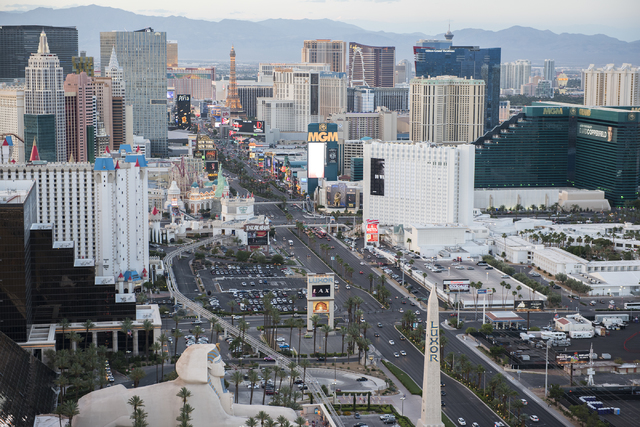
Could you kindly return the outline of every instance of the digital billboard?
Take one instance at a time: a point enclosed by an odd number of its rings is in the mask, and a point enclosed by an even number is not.
[[[590,350],[584,350],[582,351],[562,351],[556,353],[556,363],[560,364],[583,363],[588,363],[590,359]]]
[[[470,286],[470,280],[466,279],[456,279],[452,280],[443,280],[443,288],[445,292],[469,292]]]
[[[355,189],[348,189],[347,191],[346,200],[346,204],[347,208],[351,209],[356,207],[356,196]]]
[[[582,136],[602,141],[613,142],[615,141],[615,131],[616,129],[610,126],[603,126],[591,124],[582,123],[578,123],[578,131],[577,129],[578,136]]]
[[[216,161],[217,159],[217,151],[215,150],[209,150],[205,151],[205,160],[210,161]]]
[[[514,303],[514,309],[517,311],[542,311],[544,308],[544,302],[541,300],[516,300]]]
[[[264,246],[268,245],[268,235],[270,227],[266,224],[248,224],[244,226],[244,229],[247,234],[247,244],[250,246]]]
[[[377,242],[378,242],[378,234],[366,234],[366,242],[372,242],[370,243]]]
[[[320,299],[325,300],[333,299],[333,295],[332,290],[334,287],[334,274],[316,274],[307,276],[308,290],[308,299]]]
[[[218,167],[218,161],[206,161],[205,164],[205,170],[207,174],[210,181],[214,181],[217,177],[219,168]]]
[[[369,234],[377,234],[379,233],[378,228],[378,223],[370,223],[366,225],[366,233]]]
[[[329,313],[329,303],[324,301],[314,301],[313,304],[313,313],[316,314],[325,314]]]
[[[238,133],[263,134],[264,132],[264,121],[248,120],[234,119],[232,125]]]
[[[384,185],[385,163],[385,159],[375,158],[371,158],[370,186],[370,195],[384,196]]]
[[[324,178],[325,158],[325,143],[309,143],[307,151],[307,164],[308,178]]]
[[[336,163],[337,163],[338,151],[336,148],[329,148],[327,151],[327,163],[331,164]]]
[[[169,100],[173,100],[175,95],[175,91],[173,90],[167,90],[167,99]]]
[[[346,195],[347,191],[346,184],[342,183],[334,184],[326,188],[327,196],[327,206],[332,207],[345,207],[346,203]]]
[[[191,109],[190,94],[178,94],[176,97],[176,103],[177,113],[176,115],[177,125],[179,129],[189,129],[191,126]]]

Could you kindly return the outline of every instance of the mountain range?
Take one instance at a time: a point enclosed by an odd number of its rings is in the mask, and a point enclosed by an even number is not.
[[[377,46],[396,46],[396,61],[403,59],[413,60],[412,48],[419,39],[443,39],[443,34],[428,35],[423,33],[399,33],[366,30],[354,25],[328,19],[310,20],[272,19],[256,22],[226,19],[216,22],[173,16],[164,17],[140,15],[120,9],[91,5],[62,9],[38,8],[22,13],[0,12],[0,24],[5,25],[31,25],[76,26],[79,34],[79,48],[99,61],[100,55],[99,48],[100,32],[137,30],[148,27],[167,33],[167,40],[178,40],[180,62],[206,63],[227,61],[231,45],[235,46],[238,63],[257,62],[300,62],[303,40],[324,38]],[[601,34],[593,35],[557,33],[527,27],[514,26],[500,31],[488,31],[480,29],[466,29],[454,30],[454,46],[502,47],[502,63],[521,59],[529,59],[534,66],[541,66],[546,58],[555,59],[557,67],[586,67],[592,63],[598,66],[613,63],[619,66],[624,62],[629,63],[640,58],[640,41],[626,42]]]

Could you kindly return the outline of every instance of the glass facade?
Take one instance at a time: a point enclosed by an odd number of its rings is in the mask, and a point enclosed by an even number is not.
[[[0,332],[0,403],[0,425],[7,426],[34,426],[35,415],[51,413],[54,409],[57,396],[54,383],[57,374],[39,360],[20,347],[8,336]]]
[[[545,187],[567,186],[591,190],[602,190],[612,206],[621,206],[638,198],[638,187],[640,180],[640,112],[633,111],[633,107],[607,108],[591,108],[567,104],[538,102],[532,106],[523,108],[523,112],[498,126],[476,141],[475,172],[475,188]]]
[[[78,31],[76,27],[57,27],[37,25],[25,25],[13,26],[1,25],[0,30],[0,68],[0,79],[7,79],[24,78],[30,55],[37,52],[38,48],[40,35],[43,30],[46,34],[50,52],[58,56],[65,76],[73,72],[72,63],[72,56],[78,56]]]
[[[40,160],[51,162],[57,162],[56,137],[56,119],[54,114],[41,114],[37,115],[31,114],[24,114],[25,158],[28,160],[32,150],[32,146],[35,138],[36,143],[40,158]]]
[[[448,75],[464,78],[482,79],[485,83],[485,131],[499,124],[499,106],[501,59],[501,48],[461,47],[453,46],[448,49],[435,49],[428,47],[414,46],[416,77],[434,77]]]
[[[363,158],[361,157],[352,157],[351,160],[351,178],[350,176],[351,181],[362,181],[363,179]]]

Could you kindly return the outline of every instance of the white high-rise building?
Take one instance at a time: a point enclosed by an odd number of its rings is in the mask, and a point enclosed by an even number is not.
[[[273,83],[273,74],[276,69],[280,69],[295,68],[300,70],[315,71],[331,71],[331,67],[329,64],[321,63],[260,63],[258,73],[258,82],[263,83]]]
[[[64,78],[63,69],[56,54],[50,53],[46,34],[42,31],[37,52],[32,54],[29,59],[28,65],[25,69],[25,114],[37,115],[46,114],[55,114],[56,161],[61,162],[68,161],[66,150],[65,96],[64,91]],[[33,141],[25,141],[29,150]]]
[[[149,258],[148,179],[146,158],[141,155],[127,155],[124,159],[115,160],[110,157],[97,157],[94,169],[95,191],[95,213],[97,258],[95,258],[96,276],[118,276],[123,273],[127,279],[127,272],[136,272],[141,279],[148,265]]]
[[[363,145],[363,175],[364,179],[363,198],[363,218],[378,220],[381,225],[398,225],[453,224],[470,225],[472,220],[474,189],[475,148],[473,144],[459,143],[450,143],[438,144],[418,142],[385,142],[378,140],[366,140]]]
[[[258,120],[262,120],[274,122],[273,117],[279,117],[278,122],[285,122],[288,126],[291,121],[283,118],[290,109],[290,103],[268,103],[265,101],[293,101],[293,120],[294,126],[292,131],[305,132],[309,123],[324,122],[331,114],[346,110],[347,104],[347,82],[346,73],[320,71],[300,70],[296,68],[279,68],[274,70],[274,80],[273,98],[258,98]],[[284,108],[286,112],[274,112],[274,108]]]
[[[115,45],[112,50],[108,66],[105,69],[105,77],[110,77],[112,80],[112,97],[120,97],[124,99],[125,95],[125,86],[124,73],[123,68],[119,65],[115,49]]]
[[[616,68],[612,63],[603,68],[596,69],[592,63],[583,73],[583,80],[585,93],[584,98],[584,104],[590,106],[635,106],[640,105],[640,68],[634,67],[625,63],[620,68]]]
[[[0,87],[0,135],[13,134],[24,140],[24,86],[9,86],[5,87]]]
[[[485,84],[483,80],[468,79],[451,76],[439,76],[430,78],[416,78],[411,81],[410,92],[410,140],[418,142],[422,141],[439,143],[453,141],[471,142],[483,135],[484,121],[484,110]]]
[[[74,241],[75,256],[80,259],[95,259],[96,276],[117,276],[128,271],[136,271],[142,279],[144,269],[148,270],[148,187],[146,161],[143,155],[127,155],[125,159],[114,160],[109,157],[98,157],[95,163],[50,163],[38,165],[26,164],[0,164],[0,181],[19,180],[35,180],[37,190],[37,222],[53,224],[55,241]]]
[[[521,85],[529,83],[531,75],[531,62],[528,60],[523,60],[521,59],[514,62],[501,64],[500,89],[515,89],[517,93],[521,93]]]
[[[556,77],[555,66],[555,60],[553,59],[545,59],[544,63],[543,72],[543,80],[548,80],[552,82],[555,82]]]

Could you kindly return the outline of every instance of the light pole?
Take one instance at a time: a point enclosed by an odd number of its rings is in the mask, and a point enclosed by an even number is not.
[[[402,402],[401,407],[401,416],[403,416],[403,412],[404,402],[406,400],[406,396],[404,394],[403,397],[400,398],[401,402]]]
[[[551,341],[552,340],[547,340],[546,351],[546,355],[545,374],[545,398],[547,398],[548,392],[548,363],[549,345]]]
[[[336,363],[337,357],[334,356],[333,358],[334,360],[334,384],[338,383],[337,382],[337,361]]]

